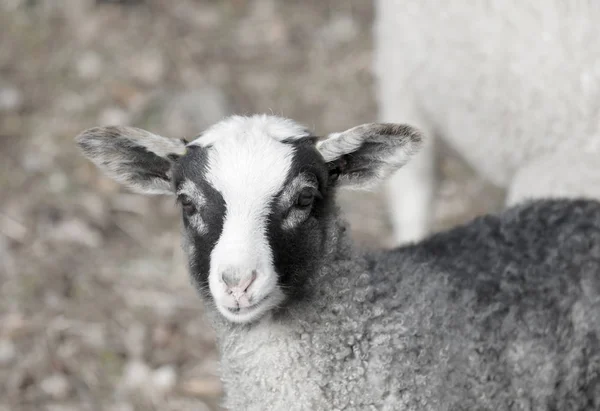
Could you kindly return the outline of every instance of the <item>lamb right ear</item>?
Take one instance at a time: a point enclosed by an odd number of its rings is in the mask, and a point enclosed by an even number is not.
[[[172,163],[180,156],[184,154],[186,150],[184,141],[162,137],[134,127],[109,126],[111,127],[99,127],[86,130],[76,137],[76,141],[85,156],[110,177],[137,192],[145,194],[172,194],[171,173]]]

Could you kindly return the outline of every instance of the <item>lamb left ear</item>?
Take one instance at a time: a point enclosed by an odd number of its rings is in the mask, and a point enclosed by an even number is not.
[[[358,189],[367,189],[373,187],[378,181],[382,180],[407,163],[411,156],[417,152],[421,145],[423,138],[420,131],[408,125],[387,123],[372,123],[358,126],[343,132],[330,134],[326,139],[319,142],[317,148],[328,164],[332,178],[337,178],[337,186]]]

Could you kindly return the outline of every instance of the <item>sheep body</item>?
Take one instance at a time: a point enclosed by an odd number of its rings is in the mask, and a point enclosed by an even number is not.
[[[481,217],[465,225],[437,235],[415,245],[384,252],[355,255],[340,223],[330,224],[330,252],[321,271],[309,285],[315,295],[278,317],[266,317],[253,326],[231,324],[214,312],[212,316],[218,337],[227,397],[225,405],[232,410],[288,409],[293,410],[582,410],[599,409],[600,400],[600,204],[592,201],[535,201],[496,215]]]
[[[130,187],[149,194],[161,193],[175,195],[181,208],[182,237],[191,277],[201,296],[217,333],[225,392],[225,406],[231,410],[575,410],[600,409],[600,203],[590,200],[540,200],[515,207],[498,215],[485,216],[421,242],[395,250],[364,253],[354,248],[335,201],[335,192],[342,187],[367,188],[402,166],[423,142],[420,132],[407,124],[363,124],[318,140],[308,131],[290,120],[269,116],[235,117],[216,124],[191,143],[169,139],[132,127],[98,127],[84,131],[76,139],[83,153],[108,175]]]
[[[600,7],[592,2],[566,2],[557,0],[524,2],[486,0],[481,2],[454,1],[442,4],[434,0],[414,1],[377,0],[375,70],[378,80],[378,96],[382,120],[403,119],[424,129],[426,135],[440,137],[468,161],[475,170],[496,185],[507,188],[507,204],[514,204],[524,199],[559,196],[600,198],[600,169],[596,166],[600,147],[600,45],[596,40],[600,35]],[[424,238],[430,223],[435,177],[433,144],[431,144],[390,182],[389,189],[397,240],[402,242]]]

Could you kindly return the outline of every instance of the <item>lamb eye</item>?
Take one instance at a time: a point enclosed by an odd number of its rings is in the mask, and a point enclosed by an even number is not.
[[[306,208],[312,205],[313,201],[314,201],[315,195],[314,190],[310,188],[305,188],[301,190],[299,194],[296,202],[296,206],[300,208]]]
[[[195,212],[195,208],[194,204],[190,198],[186,196],[182,196],[180,199],[180,202],[185,213],[187,214],[191,214]]]

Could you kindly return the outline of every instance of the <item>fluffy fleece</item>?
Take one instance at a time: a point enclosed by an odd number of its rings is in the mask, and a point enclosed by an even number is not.
[[[222,374],[227,394],[225,405],[230,410],[592,410],[600,408],[600,204],[592,201],[535,201],[496,215],[481,217],[461,227],[434,236],[419,244],[384,252],[360,254],[352,248],[344,225],[333,219],[329,232],[329,253],[310,283],[311,296],[275,317],[265,317],[258,323],[250,325],[231,324],[209,308],[218,336],[222,365]]]
[[[364,187],[386,176],[421,144],[421,136],[413,127],[390,124],[368,124],[335,134],[318,144],[308,133],[300,138],[293,122],[275,117],[228,118],[202,135],[208,145],[170,141],[139,129],[106,127],[87,130],[76,139],[84,154],[108,174],[132,188],[151,194],[159,191],[177,195],[182,210],[183,238],[191,275],[217,331],[225,390],[225,406],[232,411],[283,410],[600,410],[600,205],[592,200],[539,200],[434,236],[418,244],[390,251],[364,253],[354,248],[334,200],[338,187]],[[238,288],[228,287],[237,275]]]
[[[508,189],[507,204],[512,205],[525,199],[563,196],[600,198],[600,169],[597,165],[600,157],[600,58],[600,7],[594,2],[572,2],[557,0],[535,0],[526,2],[485,0],[477,2],[461,0],[441,3],[436,0],[378,0],[376,4],[375,35],[375,70],[377,74],[377,93],[381,120],[406,121],[421,128],[427,136],[438,136],[465,158],[476,171],[495,184]],[[432,143],[390,182],[389,193],[397,242],[422,239],[429,230],[436,174]]]

